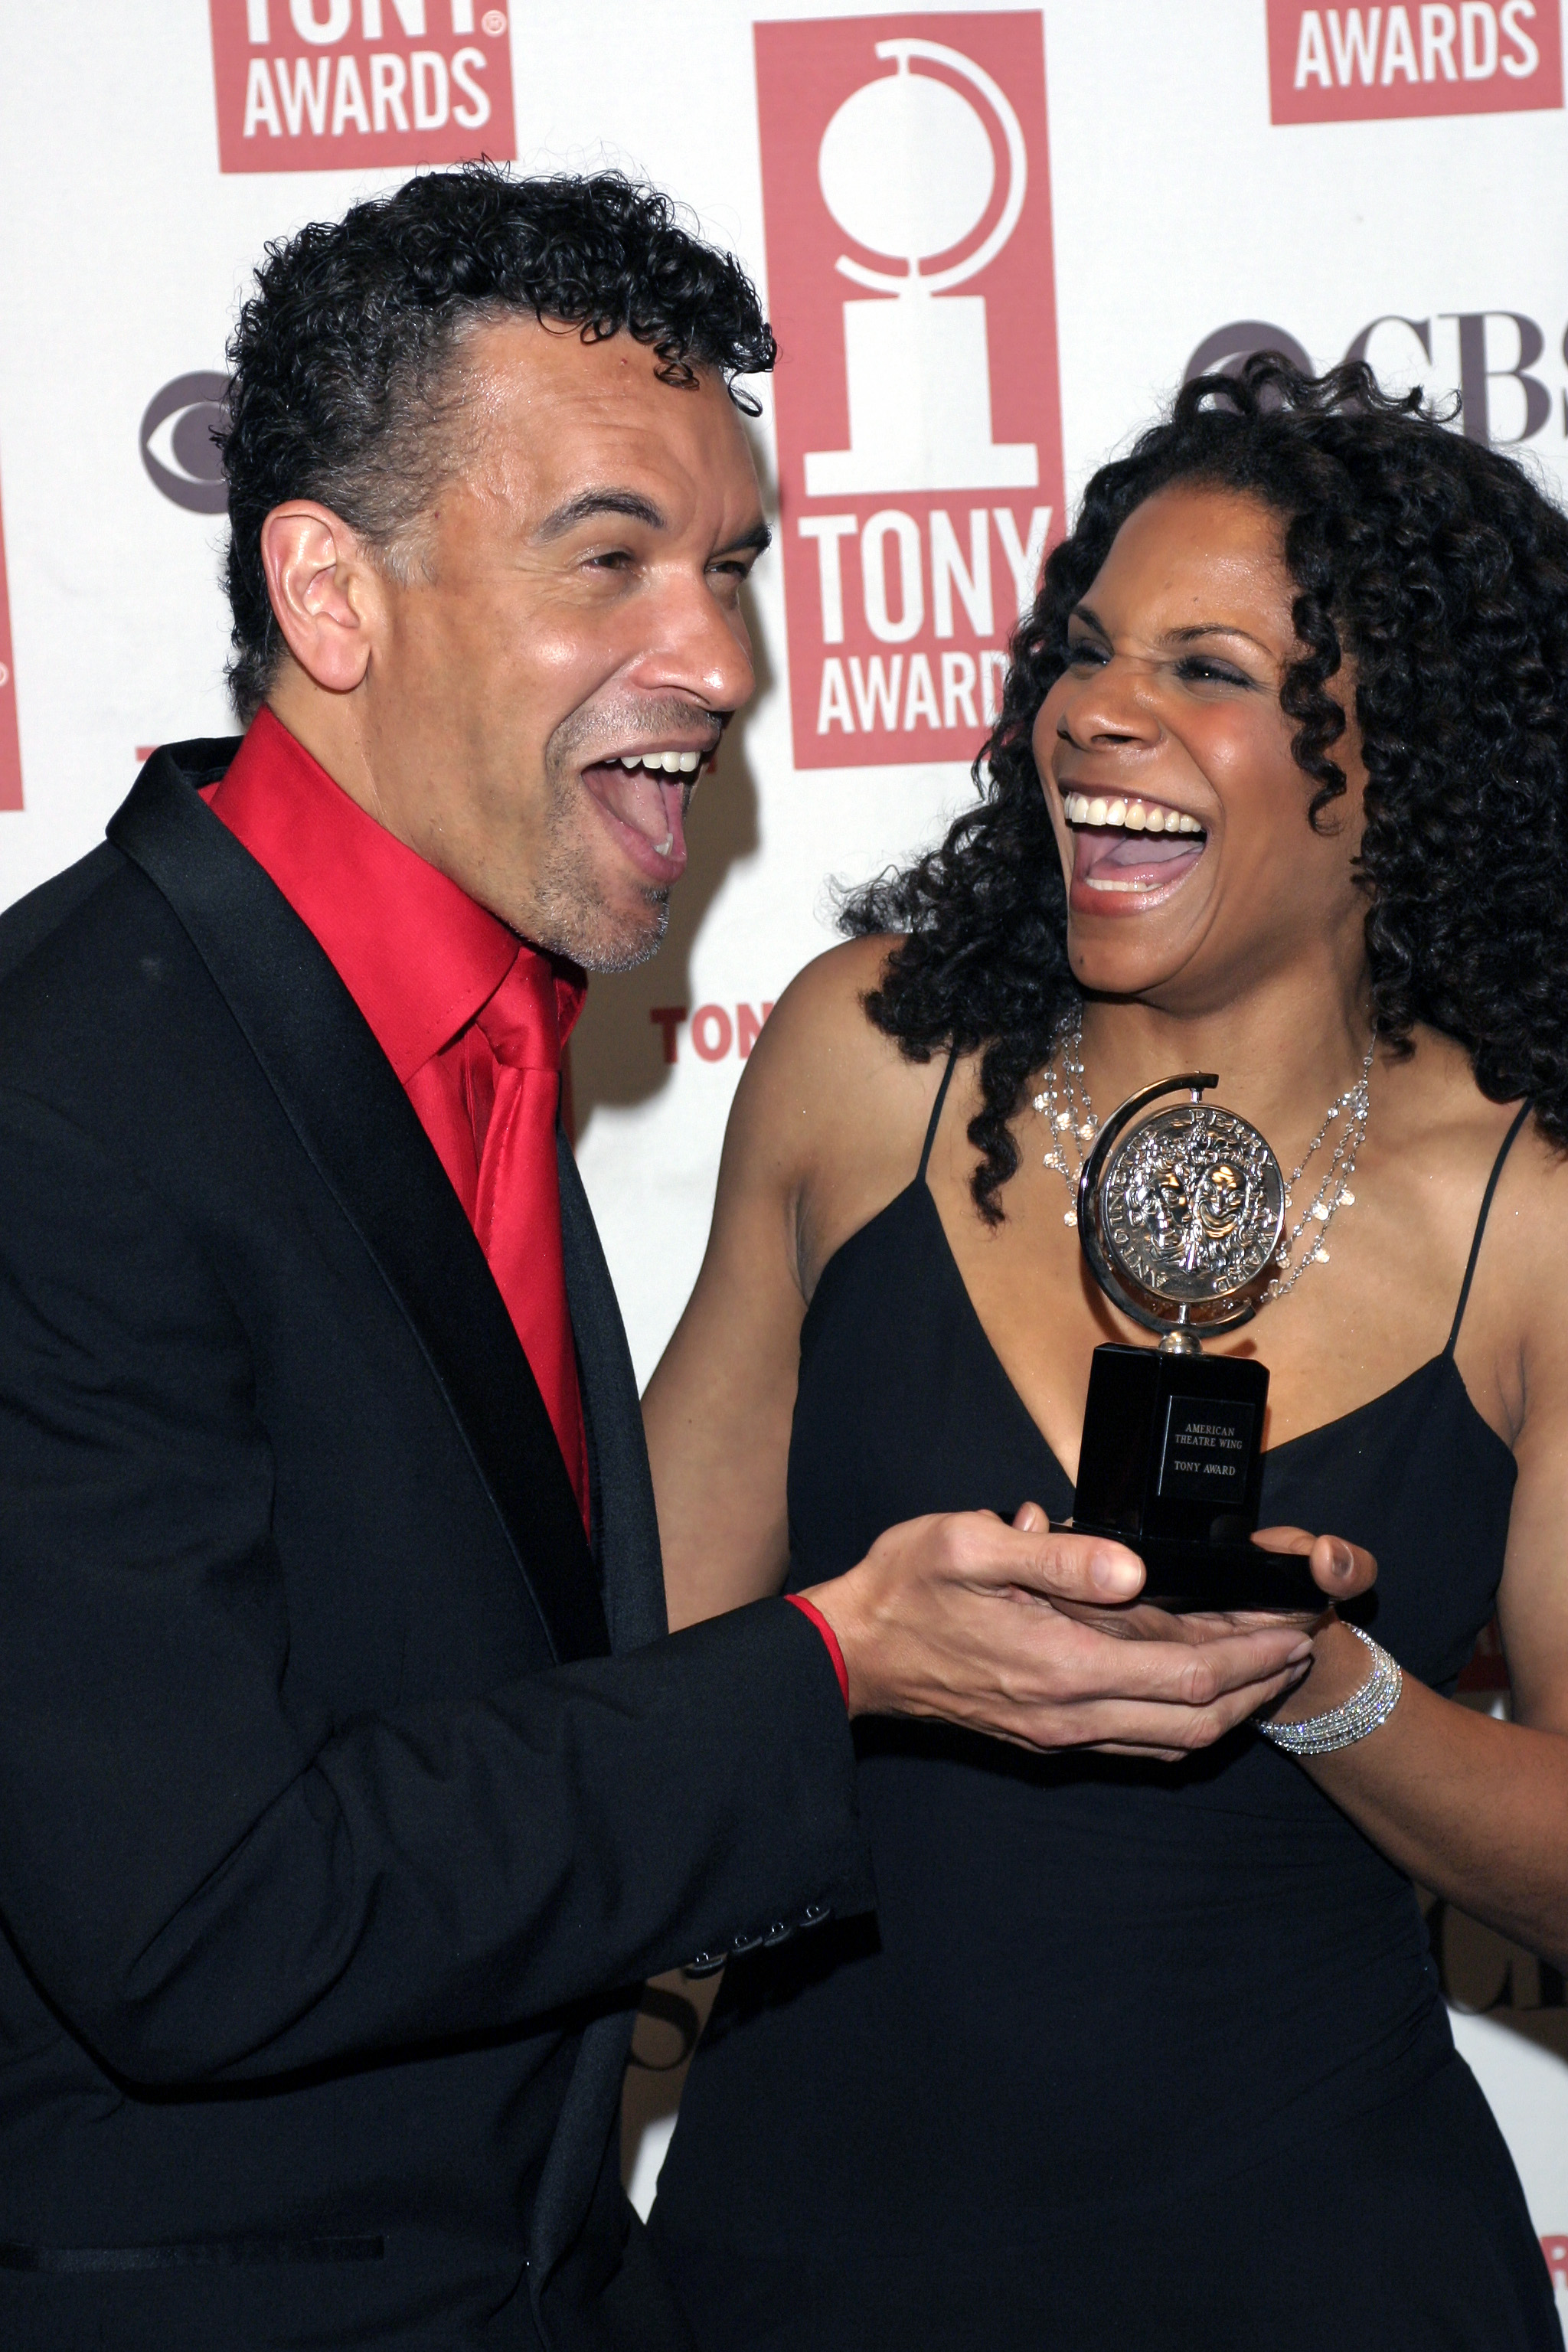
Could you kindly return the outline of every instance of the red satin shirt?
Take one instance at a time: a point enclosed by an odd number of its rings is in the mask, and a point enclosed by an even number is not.
[[[563,1045],[582,1009],[586,984],[581,973],[520,943],[509,929],[358,806],[268,710],[262,709],[222,782],[204,793],[215,812],[260,864],[326,952],[393,1066],[482,1243],[479,1178],[499,1066],[477,1018],[523,960],[552,971],[560,1045]],[[587,1525],[589,1507],[585,1437],[574,1368],[563,1371],[529,1352]],[[831,1626],[812,1603],[789,1596],[821,1633],[847,1704],[847,1678],[842,1651]],[[521,1339],[529,1343],[516,1303],[507,1300]]]
[[[215,813],[260,864],[328,955],[402,1084],[479,1237],[479,1171],[499,1066],[477,1017],[514,970],[531,963],[552,974],[556,1023],[563,1045],[580,1013],[586,985],[580,972],[521,943],[506,926],[359,807],[269,710],[262,709],[221,783],[205,793]],[[581,1403],[570,1349],[530,1348],[526,1319],[500,1284],[538,1381],[587,1523],[588,1475]],[[553,1160],[545,1173],[559,1219]],[[553,1281],[560,1280],[558,1241]]]

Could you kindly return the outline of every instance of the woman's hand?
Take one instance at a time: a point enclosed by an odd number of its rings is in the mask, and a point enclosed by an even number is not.
[[[1309,1557],[1312,1580],[1326,1598],[1322,1611],[1268,1612],[1274,1622],[1296,1622],[1317,1630],[1326,1622],[1334,1605],[1354,1598],[1375,1584],[1378,1565],[1372,1553],[1342,1538],[1326,1534],[1315,1536],[1296,1527],[1280,1526],[1257,1531],[1251,1540],[1268,1551]],[[1241,1612],[1241,1622],[1255,1622],[1252,1614]]]
[[[1104,1632],[1128,1639],[1161,1639],[1203,1643],[1237,1633],[1268,1628],[1296,1628],[1315,1636],[1331,1622],[1334,1604],[1355,1597],[1374,1584],[1377,1570],[1373,1554],[1336,1536],[1312,1534],[1290,1526],[1259,1530],[1252,1540],[1268,1550],[1310,1556],[1313,1580],[1325,1594],[1323,1609],[1171,1612],[1146,1601],[1109,1608],[1062,1601],[1056,1605],[1085,1620],[1099,1622]],[[1032,1527],[1039,1507],[1026,1504],[1013,1524]]]

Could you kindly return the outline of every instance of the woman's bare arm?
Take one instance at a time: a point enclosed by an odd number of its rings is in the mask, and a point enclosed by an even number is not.
[[[742,1075],[723,1148],[710,1236],[693,1295],[644,1398],[672,1630],[779,1591],[788,1568],[785,1481],[801,1327],[810,1284],[831,1249],[895,1194],[912,1174],[936,1072],[908,1064],[866,1018],[858,1000],[880,970],[883,944],[868,940],[830,952],[799,975],[773,1013]]]
[[[1438,1696],[1407,1675],[1398,1706],[1384,1726],[1356,1745],[1303,1766],[1385,1853],[1421,1884],[1560,1966],[1568,1966],[1568,1252],[1554,1242],[1568,1209],[1568,1171],[1538,1142],[1521,1138],[1490,1223],[1477,1289],[1489,1291],[1500,1387],[1514,1399],[1517,1476],[1498,1612],[1513,1688],[1513,1719],[1504,1724]],[[1314,1716],[1342,1702],[1366,1679],[1367,1653],[1342,1624],[1333,1623],[1318,1637],[1313,1672],[1276,1712],[1279,1720]]]

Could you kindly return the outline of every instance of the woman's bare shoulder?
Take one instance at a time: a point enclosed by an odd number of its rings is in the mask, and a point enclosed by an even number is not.
[[[898,940],[884,935],[858,939],[832,949],[804,968],[780,998],[752,1055],[736,1098],[731,1140],[795,1196],[805,1282],[837,1244],[907,1183],[914,1172],[943,1060],[916,1061],[871,1020],[865,998],[877,988]]]
[[[1486,1225],[1485,1247],[1504,1282],[1517,1320],[1528,1325],[1544,1322],[1568,1340],[1568,1154],[1532,1112],[1523,1118],[1500,1168]],[[1488,1140],[1493,1145],[1492,1164],[1523,1108],[1521,1104],[1489,1105]]]
[[[1473,1220],[1478,1184],[1483,1187],[1496,1171],[1497,1191],[1487,1221],[1488,1234],[1511,1227],[1568,1247],[1568,1157],[1522,1097],[1498,1100],[1481,1091],[1468,1053],[1459,1042],[1419,1027],[1412,1041],[1416,1050],[1404,1065],[1394,1064],[1389,1073],[1407,1079],[1408,1151],[1414,1166],[1443,1171],[1457,1186],[1468,1219]]]
[[[790,982],[774,1010],[788,1024],[837,1024],[848,1028],[853,1014],[865,1023],[864,998],[880,985],[890,958],[903,942],[899,935],[873,934],[843,940],[807,962]]]
[[[1463,1322],[1460,1362],[1467,1380],[1494,1381],[1508,1425],[1521,1427],[1529,1387],[1542,1405],[1551,1393],[1555,1413],[1568,1405],[1568,1157],[1521,1099],[1500,1102],[1482,1093],[1465,1047],[1451,1039],[1417,1029],[1414,1057],[1395,1068],[1405,1090],[1400,1124],[1413,1185],[1408,1204],[1420,1227],[1425,1222],[1417,1181],[1425,1171],[1436,1177],[1427,1211],[1447,1263],[1462,1267],[1479,1231],[1482,1235]]]
[[[897,939],[876,936],[853,940],[831,949],[803,968],[781,996],[753,1052],[743,1083],[756,1090],[792,1097],[814,1133],[829,1129],[845,1114],[854,1117],[868,1087],[889,1097],[911,1089],[918,1095],[921,1066],[909,1061],[895,1040],[872,1023],[865,1000],[879,984]]]

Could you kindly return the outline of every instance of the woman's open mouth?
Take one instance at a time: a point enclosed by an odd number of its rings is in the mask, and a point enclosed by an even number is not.
[[[1129,898],[1169,890],[1194,870],[1207,846],[1207,833],[1194,816],[1144,797],[1103,797],[1069,790],[1063,793],[1063,811],[1074,837],[1073,890]]]

